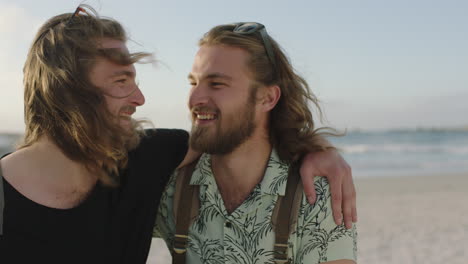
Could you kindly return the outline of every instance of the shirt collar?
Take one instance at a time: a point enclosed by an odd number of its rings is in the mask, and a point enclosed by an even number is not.
[[[280,160],[276,151],[272,149],[267,165],[264,176],[260,183],[260,189],[262,193],[274,195],[279,195],[284,196],[285,192],[289,169],[289,164],[285,163]],[[201,155],[201,156],[196,166],[191,178],[190,185],[217,185],[213,175],[211,168],[211,156],[205,153]]]

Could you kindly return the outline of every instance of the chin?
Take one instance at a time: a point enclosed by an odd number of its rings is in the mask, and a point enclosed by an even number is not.
[[[129,124],[120,124],[120,126],[123,131],[123,132],[127,133],[131,133],[132,131],[133,130],[131,125]]]
[[[120,127],[126,131],[130,132],[131,131],[133,127],[133,123],[134,123],[132,119],[130,118],[121,118],[119,122]]]
[[[134,119],[130,119],[130,120],[123,122],[121,122],[121,126],[125,134],[126,140],[126,147],[128,151],[135,149],[139,144],[141,139],[142,134],[139,128],[141,128],[140,127],[139,123],[135,120]]]

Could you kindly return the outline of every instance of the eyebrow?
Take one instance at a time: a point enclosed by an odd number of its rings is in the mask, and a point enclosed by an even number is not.
[[[135,72],[129,71],[123,70],[125,71],[119,71],[115,72],[110,75],[110,78],[114,78],[115,77],[124,75],[130,77],[132,77],[136,75]]]
[[[213,79],[217,78],[224,79],[230,81],[233,79],[233,78],[225,74],[217,72],[209,74],[204,77],[206,79]],[[193,79],[195,79],[194,75],[190,73],[187,78],[190,80]]]

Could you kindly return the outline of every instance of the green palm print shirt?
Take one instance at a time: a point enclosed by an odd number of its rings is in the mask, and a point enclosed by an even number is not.
[[[271,216],[278,196],[284,196],[286,187],[289,165],[280,161],[275,151],[272,151],[263,179],[241,205],[230,214],[226,210],[211,169],[211,159],[209,154],[203,154],[195,168],[190,185],[200,185],[200,209],[197,217],[189,228],[188,246],[186,255],[188,264],[209,263],[230,263],[253,264],[274,263],[273,247],[275,238],[271,223]],[[291,263],[319,263],[342,259],[348,259],[356,261],[356,226],[348,230],[342,225],[337,226],[333,219],[331,207],[331,199],[328,182],[325,177],[315,177],[315,186],[317,193],[317,202],[310,206],[304,194],[301,204],[297,224],[288,241],[288,256]],[[173,200],[176,172],[172,177],[165,192],[162,197],[154,230],[153,236],[163,238],[171,251],[175,227],[173,212]]]

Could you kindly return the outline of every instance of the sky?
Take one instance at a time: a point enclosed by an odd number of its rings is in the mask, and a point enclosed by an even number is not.
[[[112,17],[123,24],[132,39],[128,44],[132,51],[144,51],[154,53],[158,63],[154,65],[137,65],[138,78],[142,91],[146,97],[146,104],[138,108],[135,117],[151,119],[155,127],[190,128],[190,122],[186,103],[190,86],[187,78],[197,49],[197,41],[205,32],[216,25],[242,21],[255,21],[263,23],[272,37],[277,40],[286,52],[295,68],[308,82],[312,90],[320,100],[325,116],[324,124],[340,129],[380,130],[425,127],[455,127],[468,125],[468,18],[468,0],[395,0],[391,1],[377,0],[289,0],[225,1],[215,0],[181,1],[156,0],[148,1],[92,0],[83,2],[94,7],[101,16]],[[28,49],[37,30],[50,17],[63,13],[73,12],[80,1],[40,0],[0,0],[0,132],[20,132],[24,131],[22,72]]]

